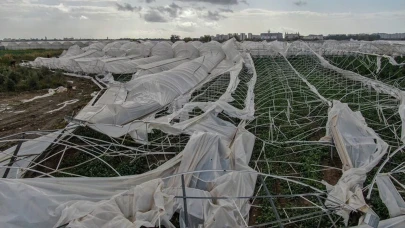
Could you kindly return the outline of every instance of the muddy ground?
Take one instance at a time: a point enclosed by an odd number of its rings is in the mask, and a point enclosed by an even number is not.
[[[42,90],[17,93],[0,93],[0,137],[22,132],[36,130],[47,130],[60,129],[65,127],[67,123],[64,119],[65,116],[71,116],[77,114],[92,98],[91,94],[95,91],[101,90],[90,80],[65,76],[66,85],[71,85],[75,88],[68,92],[55,93],[54,95],[48,97],[37,99],[33,101],[25,103],[22,100],[34,98],[36,96],[40,96],[48,93],[48,90]],[[76,103],[70,104],[58,111],[47,113],[48,112],[60,108],[62,103],[68,101],[74,100],[79,99]]]

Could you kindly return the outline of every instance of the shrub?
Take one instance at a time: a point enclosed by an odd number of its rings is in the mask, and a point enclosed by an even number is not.
[[[6,77],[2,74],[0,72],[0,86],[2,86],[6,80]]]
[[[16,91],[27,91],[29,90],[29,86],[27,85],[27,81],[25,80],[21,80],[16,86]]]
[[[31,76],[30,76],[28,80],[28,84],[29,90],[34,90],[39,89],[38,77],[37,77],[33,75]]]
[[[15,91],[16,83],[12,80],[8,78],[6,83],[6,87],[7,91]]]
[[[13,71],[10,71],[8,75],[8,79],[11,80],[16,84],[17,84],[21,77],[20,77],[21,75],[15,71],[11,70]]]

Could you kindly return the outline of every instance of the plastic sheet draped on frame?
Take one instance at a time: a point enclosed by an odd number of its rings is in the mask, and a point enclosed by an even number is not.
[[[115,102],[99,106],[96,105],[82,111],[87,114],[76,117],[82,120],[88,121],[92,123],[99,123],[121,125],[149,114],[168,104],[181,95],[186,93],[191,90],[206,78],[211,71],[225,58],[225,54],[220,45],[213,43],[208,43],[201,46],[200,51],[201,57],[182,64],[171,70],[155,74],[143,76],[124,84],[120,86],[118,94],[126,94],[124,100],[115,100]]]
[[[181,43],[175,46],[172,46],[174,53],[174,58],[164,60],[152,63],[139,66],[137,73],[133,75],[132,79],[134,79],[144,75],[157,73],[170,70],[184,63],[199,57],[199,53],[198,49],[193,46],[192,44],[188,43]]]
[[[376,166],[383,156],[387,153],[388,145],[375,133],[373,129],[369,128],[360,112],[354,112],[349,108],[347,104],[337,101],[333,101],[333,106],[328,115],[328,124],[327,122],[328,135],[332,137],[340,158],[343,164],[343,174],[336,185],[332,186],[324,182],[328,191],[328,197],[325,203],[326,207],[335,207],[340,205],[336,203],[337,198],[340,203],[345,202],[347,205],[341,208],[337,213],[342,216],[347,224],[350,212],[354,210],[359,210],[367,213],[371,210],[365,202],[362,191],[363,184],[366,179],[366,175],[372,168]]]
[[[256,179],[256,174],[236,171],[253,171],[246,165],[250,158],[254,142],[254,135],[240,128],[235,137],[233,145],[229,146],[217,135],[210,133],[197,133],[193,134],[183,152],[156,169],[141,175],[111,178],[51,178],[29,179],[0,179],[0,186],[2,192],[0,198],[3,205],[0,209],[2,216],[0,223],[8,227],[47,227],[58,226],[69,223],[69,227],[90,227],[111,226],[128,227],[155,226],[161,224],[173,227],[169,220],[175,211],[182,211],[182,199],[173,199],[177,195],[181,195],[181,183],[180,176],[170,176],[176,174],[187,172],[210,170],[225,170],[232,169],[236,172],[212,171],[185,174],[186,191],[188,196],[220,196],[224,197],[253,196]],[[194,228],[200,223],[206,227],[229,227],[242,226],[249,213],[250,206],[247,199],[207,200],[187,200],[189,220]],[[26,201],[41,202],[36,204],[25,204]],[[19,203],[15,202],[15,197],[19,198]]]

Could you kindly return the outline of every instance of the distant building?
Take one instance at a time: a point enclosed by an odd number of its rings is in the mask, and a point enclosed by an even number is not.
[[[400,40],[405,39],[405,33],[398,33],[392,34],[382,33],[378,33],[378,34],[380,37],[380,39],[395,40]]]
[[[311,34],[307,36],[303,36],[302,39],[305,40],[322,40],[324,39],[323,35],[315,35]]]
[[[300,34],[298,33],[285,33],[284,39],[287,40],[296,40],[300,38]]]
[[[246,34],[244,33],[240,33],[240,40],[242,41],[246,40]]]
[[[261,40],[262,39],[261,35],[252,35],[252,39],[255,40]]]
[[[283,34],[281,33],[273,33],[267,32],[269,33],[261,33],[260,35],[262,40],[282,40],[283,38]]]
[[[252,33],[248,33],[248,39],[251,39],[249,40],[253,39],[253,34]]]

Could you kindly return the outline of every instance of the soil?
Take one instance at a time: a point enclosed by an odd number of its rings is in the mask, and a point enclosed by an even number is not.
[[[257,218],[262,214],[260,206],[261,204],[261,199],[257,199],[253,205],[251,207],[249,213],[249,223],[248,225],[252,226],[257,224]]]
[[[66,76],[67,85],[71,85],[75,88],[67,92],[56,93],[49,97],[40,98],[30,102],[24,103],[21,100],[28,99],[47,94],[47,90],[30,91],[18,93],[0,93],[0,137],[27,131],[60,129],[65,127],[67,123],[64,119],[65,116],[71,116],[77,114],[92,98],[91,94],[95,91],[99,91],[99,89],[94,83],[87,79],[74,78]],[[75,99],[79,99],[76,103],[68,105],[61,110],[50,113],[46,113],[59,108],[61,103]],[[68,81],[74,82],[72,84]]]
[[[323,170],[323,180],[324,180],[331,185],[336,185],[338,181],[342,175],[342,171],[335,169],[327,169]],[[322,163],[322,165],[327,166],[335,167],[340,168],[342,167],[342,164],[340,159],[337,154],[336,150],[334,149],[332,160],[329,156],[327,159],[325,158]]]

